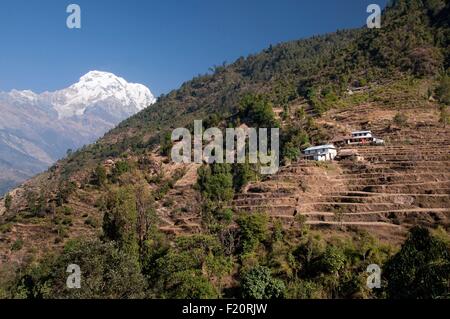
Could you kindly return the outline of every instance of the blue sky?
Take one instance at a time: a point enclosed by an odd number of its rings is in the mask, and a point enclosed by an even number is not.
[[[113,72],[129,81],[145,84],[157,95],[168,92],[198,74],[207,72],[209,67],[220,64],[225,61],[232,62],[239,57],[258,52],[272,44],[364,25],[368,15],[366,9],[368,4],[377,3],[383,8],[388,0],[175,0],[38,0],[0,0],[0,91],[8,91],[12,89],[30,89],[36,92],[49,91],[63,88],[75,82],[89,70],[99,70]],[[71,2],[81,6],[82,29],[78,30],[66,28],[66,8]]]

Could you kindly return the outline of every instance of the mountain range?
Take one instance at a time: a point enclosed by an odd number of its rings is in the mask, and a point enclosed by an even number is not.
[[[142,110],[155,102],[155,98],[149,89],[141,84],[129,83],[124,79],[111,73],[98,71],[91,71],[81,77],[79,81],[67,88],[53,92],[46,92],[38,94],[28,90],[20,91],[0,92],[0,108],[2,115],[0,119],[0,195],[21,182],[42,171],[69,152],[94,141],[122,120]]]
[[[271,46],[259,53],[214,68],[214,72],[198,76],[159,98],[157,102],[123,121],[94,143],[69,154],[44,172],[32,178],[0,200],[0,298],[72,298],[273,299],[376,298],[435,299],[448,298],[450,254],[450,182],[448,174],[450,145],[450,3],[446,0],[394,0],[383,11],[381,29],[358,28]],[[194,120],[202,119],[205,127],[279,127],[281,167],[277,174],[265,177],[258,174],[258,166],[246,163],[201,165],[175,163],[170,159],[171,133],[177,127],[193,128]],[[301,154],[308,146],[328,144],[356,130],[369,130],[385,141],[385,145],[344,146],[334,162],[305,161]],[[42,106],[37,110],[53,114],[54,121],[70,120],[95,111],[81,106],[70,108],[62,102],[51,111]],[[66,289],[67,264],[77,264],[82,272],[82,289]],[[368,265],[377,265],[382,271],[381,289],[368,288]],[[19,99],[28,99],[32,94],[24,92]]]

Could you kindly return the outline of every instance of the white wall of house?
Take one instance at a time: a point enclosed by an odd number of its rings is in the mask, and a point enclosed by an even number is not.
[[[304,152],[306,156],[316,161],[332,161],[337,155],[337,150],[334,148],[320,148]]]

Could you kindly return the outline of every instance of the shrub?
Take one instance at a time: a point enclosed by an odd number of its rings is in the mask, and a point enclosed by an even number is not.
[[[291,160],[289,161],[295,160],[299,158],[301,154],[301,149],[306,147],[309,143],[309,137],[306,131],[299,125],[292,125],[283,130],[281,136],[281,155],[284,160]]]
[[[98,221],[94,218],[90,216],[85,220],[85,224],[92,227],[93,228],[97,228],[99,225]]]
[[[267,239],[268,235],[268,218],[267,214],[255,213],[248,215],[243,215],[237,219],[237,223],[239,226],[239,232],[241,240],[241,249],[243,254],[249,253],[256,249],[257,245],[261,242]]]
[[[18,239],[12,244],[11,249],[13,251],[18,251],[22,249],[24,243],[22,239]]]
[[[124,250],[128,254],[134,256],[138,256],[138,251],[139,249],[137,239],[137,215],[136,198],[133,189],[130,187],[123,187],[110,191],[107,196],[105,201],[103,227],[104,234],[106,238],[117,242],[120,248]]]
[[[152,263],[153,267],[145,267],[148,271],[149,280],[162,297],[177,298],[218,298],[218,293],[211,281],[206,276],[206,274],[211,275],[211,269],[220,270],[215,278],[219,279],[227,272],[228,266],[222,263],[224,261],[223,250],[219,241],[215,237],[207,235],[191,235],[177,238],[173,246],[158,256]],[[216,262],[211,261],[220,261],[225,268],[219,267]]]
[[[268,100],[268,99],[261,95],[256,95],[248,94],[243,97],[240,103],[239,110],[239,117],[242,122],[259,127],[269,128],[278,127],[279,125],[275,118],[275,113],[273,112],[273,108],[272,104]]]
[[[94,179],[94,184],[100,187],[102,187],[106,185],[107,181],[107,175],[105,167],[102,165],[98,165],[95,170],[94,172],[94,176],[93,181]]]
[[[9,211],[11,209],[12,201],[12,197],[9,193],[7,194],[6,195],[4,200],[4,204],[7,211]]]
[[[333,246],[327,246],[326,250],[317,263],[317,268],[322,272],[328,274],[335,274],[341,270],[345,264],[345,257],[341,250]]]
[[[437,88],[436,89],[436,96],[441,103],[448,105],[450,105],[450,76],[443,76],[440,80],[440,81]]]
[[[216,212],[216,217],[219,221],[223,221],[227,223],[229,223],[232,221],[234,213],[233,212],[230,208],[224,208],[226,209],[221,209]]]
[[[284,283],[280,280],[272,277],[270,269],[266,267],[262,266],[256,266],[256,267],[248,271],[242,276],[241,281],[241,294],[243,298],[248,299],[266,299],[283,298],[285,291],[285,287]]]
[[[68,203],[68,201],[71,195],[75,192],[76,188],[76,184],[74,182],[70,181],[60,182],[58,189],[58,192],[56,198],[57,205],[60,206],[66,203]]]
[[[169,133],[165,133],[161,139],[160,144],[160,154],[164,156],[170,156],[173,143],[171,139],[171,134]]]
[[[72,241],[67,243],[62,253],[57,257],[49,255],[45,257],[39,265],[32,265],[28,268],[20,272],[12,289],[14,298],[64,298],[87,299],[109,298],[113,299],[132,298],[141,298],[145,296],[146,283],[140,272],[139,266],[124,252],[119,250],[112,242],[104,243],[97,241]],[[66,270],[69,264],[75,264],[80,266],[81,274],[81,289],[68,289],[66,285],[67,275]]]
[[[445,126],[443,127],[445,127],[450,124],[450,114],[448,110],[448,106],[442,106],[440,109],[440,115],[439,122]]]
[[[177,272],[170,276],[167,287],[170,298],[181,299],[213,299],[218,298],[218,294],[216,290],[210,281],[202,275],[200,271],[196,271],[188,270],[190,271]]]
[[[0,233],[7,233],[11,231],[13,227],[13,224],[11,223],[7,223],[0,225]]]
[[[407,116],[403,113],[398,112],[395,116],[394,115],[393,121],[396,125],[400,126],[404,126],[406,125],[408,120]]]
[[[233,185],[233,177],[231,173],[231,166],[228,164],[215,164],[211,165],[204,165],[198,169],[198,175],[197,186],[205,199],[208,199],[212,201],[224,202],[232,199],[234,194]]]
[[[251,181],[257,180],[259,176],[257,170],[253,168],[251,164],[247,163],[242,163],[244,164],[234,164],[233,167],[233,187],[235,191],[239,191],[240,190]]]
[[[388,261],[384,268],[384,274],[388,282],[387,293],[390,298],[403,299],[426,299],[448,297],[450,292],[449,290],[450,276],[450,249],[443,241],[431,235],[429,231],[424,228],[416,227],[411,230],[408,238],[402,246],[401,250]]]
[[[113,180],[115,180],[123,174],[130,171],[130,166],[128,162],[126,161],[120,161],[116,162],[114,167],[112,171],[112,176]]]

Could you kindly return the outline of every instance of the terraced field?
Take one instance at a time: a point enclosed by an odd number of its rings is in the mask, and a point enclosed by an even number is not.
[[[316,227],[328,227],[344,229],[363,228],[378,234],[380,238],[393,239],[402,237],[408,228],[417,224],[432,226],[441,225],[446,228],[450,227],[450,130],[438,123],[437,108],[429,106],[425,109],[423,103],[401,109],[407,115],[408,123],[401,127],[394,126],[392,119],[396,112],[390,109],[371,105],[331,112],[318,121],[349,130],[370,129],[376,136],[386,140],[386,146],[366,146],[346,147],[339,150],[356,150],[362,160],[346,160],[323,163],[299,161],[281,169],[278,174],[258,183],[253,183],[241,194],[237,194],[231,206],[236,210],[248,212],[263,211],[290,224],[303,223]]]

